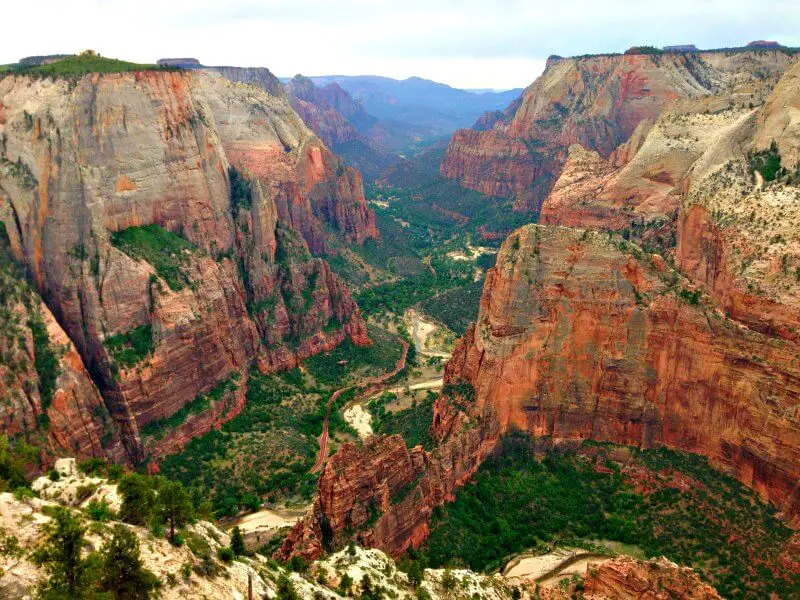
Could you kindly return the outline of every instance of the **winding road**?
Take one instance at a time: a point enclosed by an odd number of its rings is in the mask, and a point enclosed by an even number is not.
[[[338,389],[332,394],[327,403],[325,416],[322,432],[318,439],[320,448],[317,461],[309,472],[312,474],[318,473],[322,468],[327,457],[328,449],[328,426],[331,407],[341,394],[353,388],[364,388],[360,395],[371,395],[376,393],[382,389],[383,384],[405,368],[409,345],[406,341],[401,339],[401,342],[403,347],[401,356],[395,367],[391,372],[378,376],[366,379],[358,383]]]

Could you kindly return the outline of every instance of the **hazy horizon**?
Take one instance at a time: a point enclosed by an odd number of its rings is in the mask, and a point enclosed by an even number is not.
[[[117,0],[76,0],[67,4],[53,0],[35,0],[31,3],[13,3],[4,10],[9,23],[21,24],[9,30],[0,43],[0,64],[15,62],[24,56],[76,52],[91,48],[106,56],[148,63],[164,57],[193,57],[209,65],[262,66],[285,78],[300,73],[307,75],[377,75],[400,79],[416,76],[461,88],[502,90],[527,86],[542,72],[547,56],[623,51],[632,45],[694,44],[701,48],[741,46],[754,39],[772,39],[789,46],[800,46],[800,4],[783,0],[767,0],[758,4],[739,0],[678,1],[653,6],[627,0],[611,0],[601,5],[586,0],[542,1],[503,0],[490,3],[468,0],[370,2],[366,0],[342,0],[336,3],[308,0],[302,2],[233,0],[224,4],[208,0],[161,2],[145,0],[135,5]],[[35,15],[35,36],[23,25]]]

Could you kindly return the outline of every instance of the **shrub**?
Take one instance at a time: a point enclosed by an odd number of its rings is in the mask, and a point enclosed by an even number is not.
[[[217,558],[223,562],[227,564],[231,563],[234,558],[234,554],[233,550],[229,547],[220,547],[217,551]]]
[[[127,332],[117,334],[109,337],[104,340],[104,344],[109,351],[112,357],[117,363],[126,368],[134,366],[143,360],[152,353],[155,347],[152,337],[152,327],[149,323],[135,328]]]
[[[168,231],[157,225],[152,224],[145,226],[136,226],[112,233],[111,238],[111,243],[132,258],[145,261],[154,267],[159,277],[163,279],[172,290],[177,291],[192,283],[187,273],[188,265],[187,253],[195,250],[195,246],[175,233]]]

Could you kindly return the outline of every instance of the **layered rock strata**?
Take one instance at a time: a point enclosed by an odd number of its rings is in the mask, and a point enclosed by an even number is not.
[[[328,252],[335,237],[357,243],[377,234],[372,213],[366,208],[360,176],[343,165],[293,112],[286,98],[207,72],[153,72],[85,76],[75,81],[9,75],[0,80],[0,216],[7,229],[11,254],[21,264],[77,351],[103,397],[130,458],[140,460],[146,452],[139,428],[172,414],[236,374],[243,375],[254,361],[264,370],[292,367],[302,357],[333,347],[349,335],[358,344],[368,344],[364,323],[346,288],[312,252]],[[129,340],[150,337],[137,357],[122,360],[111,351],[111,340]],[[159,246],[147,238],[153,235],[176,241],[171,256],[152,258],[137,243],[157,254]],[[131,227],[135,228],[133,247],[118,243]]]
[[[408,450],[398,437],[369,439],[362,451],[347,445],[333,457],[323,473],[314,509],[287,537],[280,554],[315,557],[354,530],[366,542],[396,555],[425,538],[431,508],[446,501],[492,450],[500,434],[514,428],[553,442],[591,439],[643,447],[666,446],[706,455],[715,466],[730,473],[794,518],[800,511],[800,348],[794,343],[759,333],[725,317],[717,307],[656,255],[648,255],[619,236],[581,230],[530,225],[513,233],[501,248],[495,268],[488,273],[477,321],[460,341],[445,370],[446,386],[435,407],[432,430],[440,444],[434,451]]]
[[[788,68],[794,58],[780,51],[764,52],[708,52],[687,54],[600,56],[549,60],[545,73],[526,90],[520,103],[506,116],[493,115],[481,120],[476,129],[458,131],[452,138],[441,167],[442,174],[484,194],[514,199],[517,210],[538,211],[560,174],[571,145],[578,144],[606,159],[633,137],[642,123],[655,121],[665,108],[677,99],[697,99],[726,91],[738,105],[740,90],[749,86],[762,87]]]

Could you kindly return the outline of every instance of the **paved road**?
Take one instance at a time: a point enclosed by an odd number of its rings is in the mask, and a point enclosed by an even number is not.
[[[342,388],[336,390],[331,396],[327,403],[326,412],[322,432],[318,439],[320,448],[317,461],[309,472],[313,474],[319,472],[322,468],[327,457],[328,447],[328,425],[331,406],[341,394],[353,388],[360,387],[366,388],[362,391],[362,394],[373,394],[380,390],[385,381],[393,377],[403,369],[405,368],[409,344],[401,339],[403,347],[402,353],[394,370],[388,373],[376,377],[368,378],[361,382]]]

